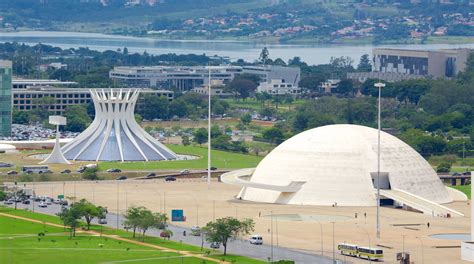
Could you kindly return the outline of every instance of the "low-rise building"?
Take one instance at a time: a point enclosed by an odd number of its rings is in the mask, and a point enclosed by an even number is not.
[[[212,80],[211,85],[211,96],[216,96],[225,97],[232,96],[233,94],[225,91],[226,85],[220,80]],[[205,95],[209,95],[209,85],[205,84],[198,87],[192,89],[191,91],[194,92]]]
[[[273,79],[268,83],[261,83],[257,88],[257,92],[261,92],[259,93],[265,92],[272,95],[284,95],[288,94],[293,95],[297,95],[301,93],[301,88],[298,87],[298,86],[291,82],[287,82],[283,79]]]
[[[373,50],[372,72],[354,72],[346,74],[348,79],[356,80],[363,82],[369,79],[378,79],[390,82],[401,81],[411,79],[436,78],[453,78],[460,72],[464,71],[466,67],[466,63],[473,49],[469,49],[465,48],[461,49],[425,50],[416,50],[394,49],[378,48]]]
[[[173,89],[182,92],[189,91],[207,83],[209,78],[209,68],[205,66],[146,66],[128,67],[120,66],[113,69],[109,74],[110,78],[124,86],[131,87],[155,87],[163,89]],[[297,86],[300,80],[300,69],[296,67],[288,67],[271,65],[259,66],[233,66],[225,65],[221,66],[211,67],[211,71],[210,75],[212,80],[219,80],[226,84],[230,82],[238,75],[247,74],[257,75],[260,79],[260,83],[268,83],[274,79],[282,79],[286,83],[290,83],[294,86]]]
[[[320,83],[320,92],[327,93],[331,93],[337,88],[340,81],[339,79],[328,79],[327,81],[323,82]]]
[[[12,88],[15,89],[22,89],[32,87],[67,87],[79,84],[77,82],[69,81],[62,81],[54,79],[29,79],[13,78],[12,83]]]
[[[43,98],[50,98],[54,100],[54,102],[48,103],[50,111],[57,115],[62,115],[68,106],[77,105],[82,105],[92,103],[90,89],[86,88],[67,88],[45,87],[29,87],[31,88],[17,89],[12,89],[13,97],[13,109],[21,111],[29,111],[41,107],[45,107],[46,100]],[[141,108],[141,101],[140,99],[147,95],[154,95],[166,97],[171,101],[174,97],[174,93],[171,91],[163,90],[141,89],[140,93],[140,97],[137,103],[137,108]]]

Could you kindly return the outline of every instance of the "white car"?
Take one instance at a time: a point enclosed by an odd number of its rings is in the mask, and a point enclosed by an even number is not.
[[[100,219],[99,218],[98,223],[104,225],[102,224],[107,224],[107,220],[105,219]]]
[[[38,206],[39,207],[46,208],[47,206],[48,205],[44,202],[40,202]]]
[[[262,245],[263,243],[263,239],[261,235],[252,235],[250,238],[250,244],[258,245]]]

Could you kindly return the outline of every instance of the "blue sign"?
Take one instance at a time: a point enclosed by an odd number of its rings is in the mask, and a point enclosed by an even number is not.
[[[173,209],[171,212],[171,220],[175,222],[184,222],[186,219],[184,215],[184,210],[180,209]]]

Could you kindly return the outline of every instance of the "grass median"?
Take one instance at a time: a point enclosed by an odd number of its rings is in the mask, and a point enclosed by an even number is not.
[[[143,263],[187,263],[191,264],[198,263],[209,263],[211,262],[170,252],[165,252],[109,238],[79,232],[77,236],[71,239],[68,231],[63,228],[50,226],[45,223],[62,224],[61,220],[56,216],[28,211],[21,209],[15,210],[11,208],[0,206],[0,213],[22,217],[43,222],[44,223],[34,223],[19,219],[0,216],[0,252],[5,253],[0,255],[0,263],[103,263],[118,263],[122,262]],[[202,254],[214,259],[233,263],[250,264],[258,264],[266,262],[241,256],[231,255],[224,256],[219,252],[205,247],[202,252],[200,247],[170,240],[165,240],[161,238],[148,236],[144,238],[133,238],[131,232],[92,224],[91,230],[106,235],[111,235],[162,247],[172,250],[184,251],[196,254]],[[39,233],[45,233],[43,237],[38,236]]]

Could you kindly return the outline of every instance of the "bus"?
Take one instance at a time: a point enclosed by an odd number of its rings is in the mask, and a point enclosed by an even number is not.
[[[48,173],[49,171],[49,167],[46,165],[28,165],[26,166],[22,166],[22,169],[21,169],[23,173],[40,173],[38,174],[44,173]]]
[[[356,245],[343,243],[339,243],[341,244],[338,244],[338,249],[341,255],[356,256],[357,256],[358,250],[358,246]]]
[[[383,250],[377,248],[363,247],[358,247],[357,252],[357,257],[362,258],[364,258],[370,260],[379,260],[383,259]]]

